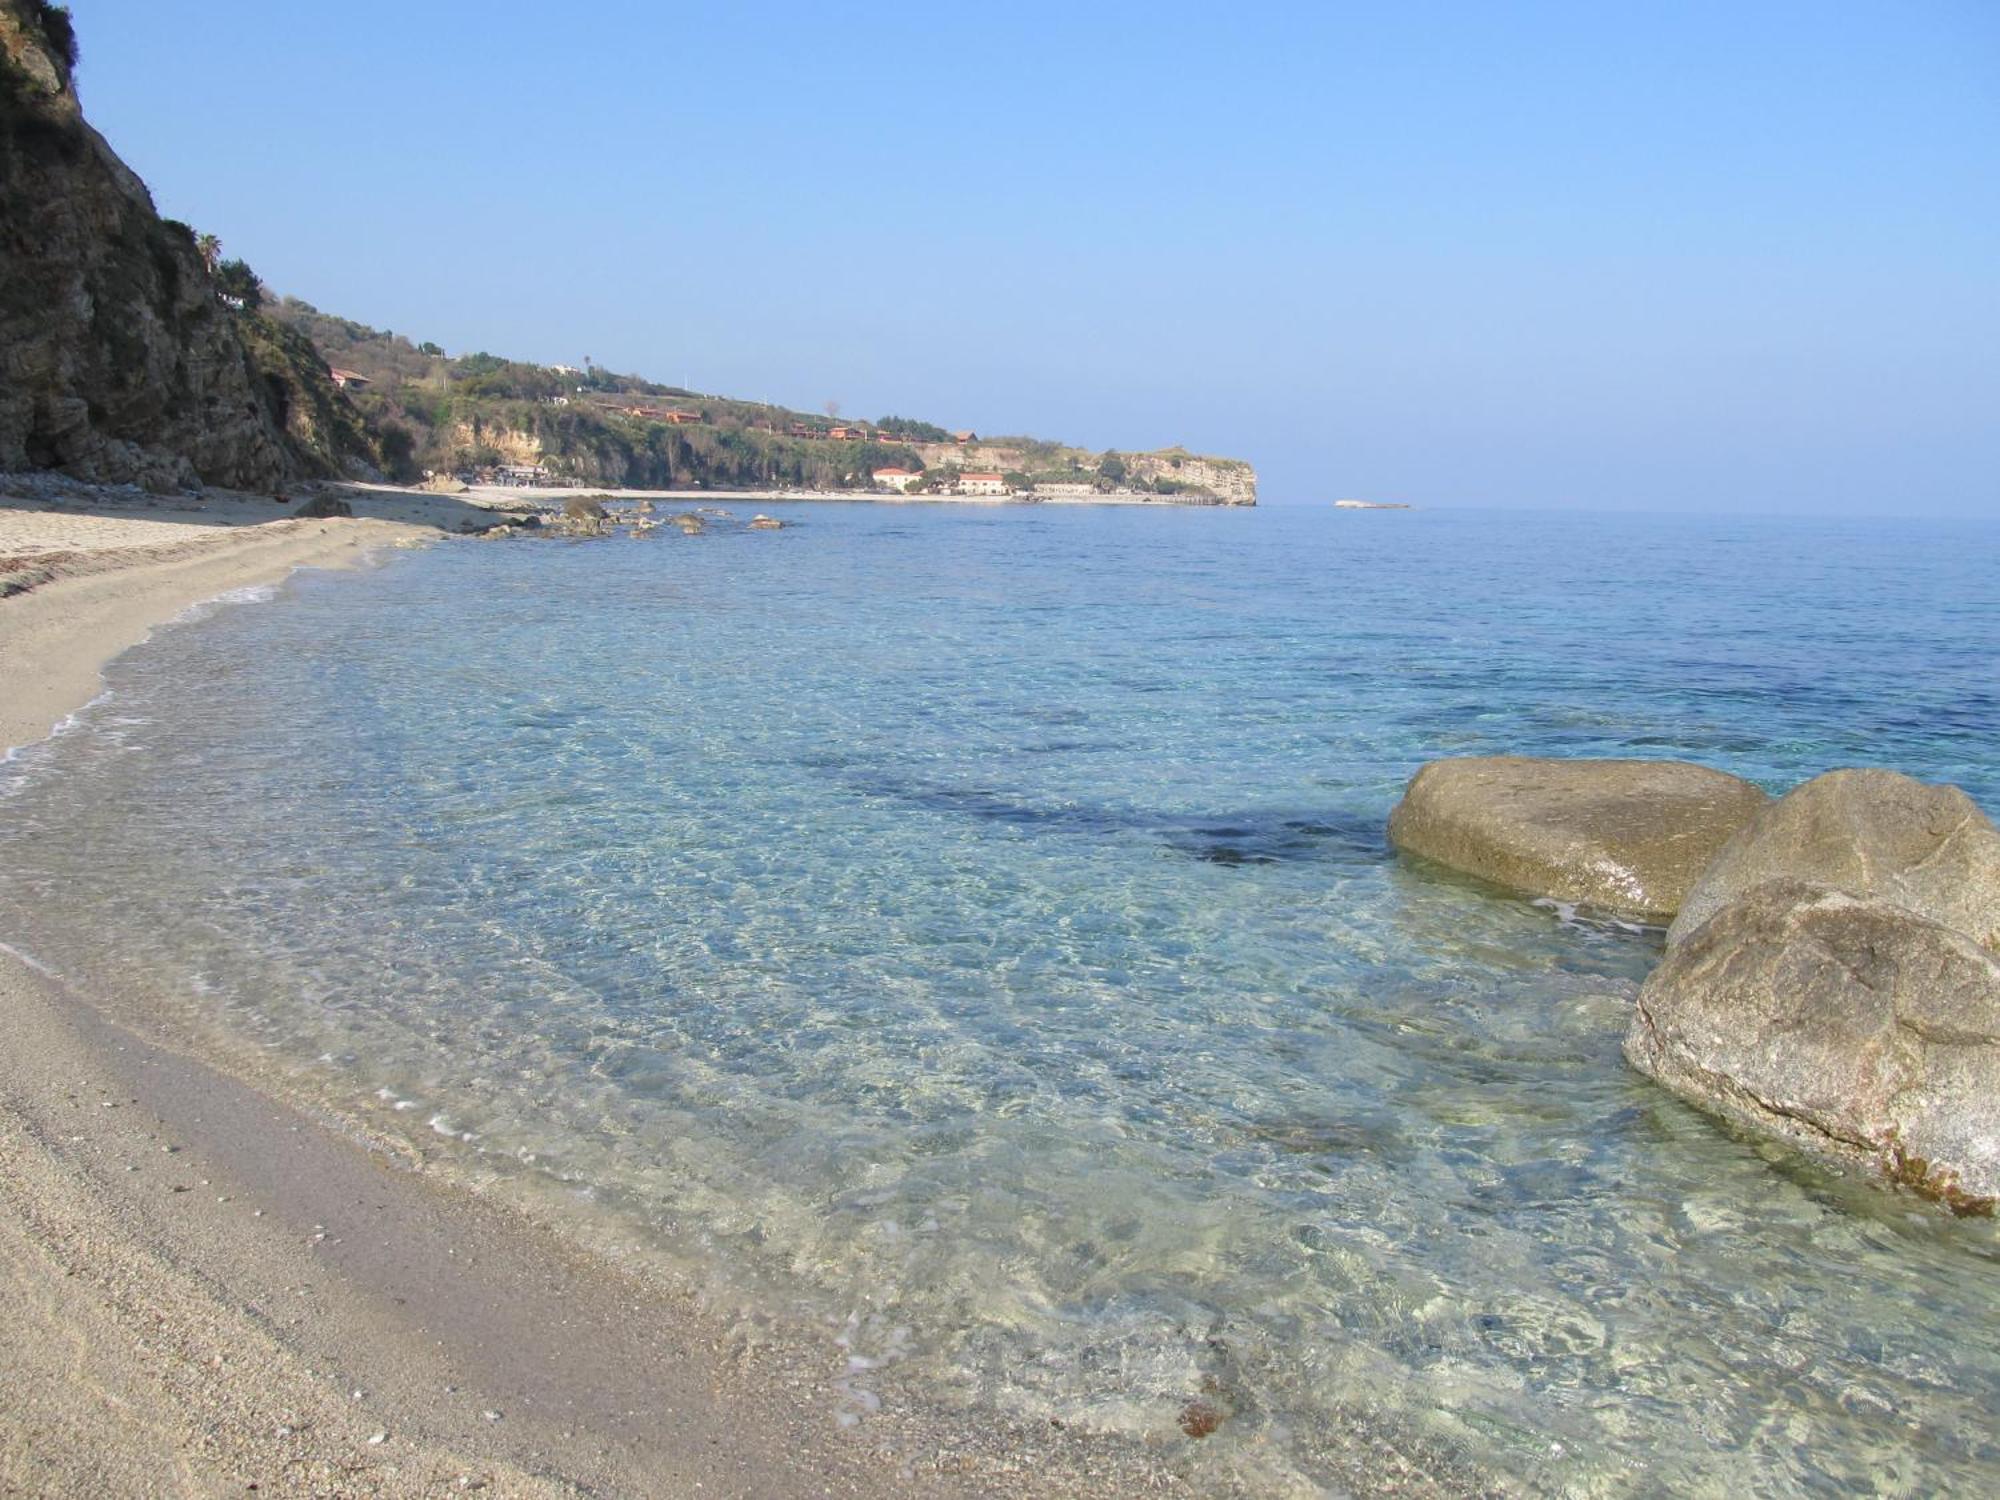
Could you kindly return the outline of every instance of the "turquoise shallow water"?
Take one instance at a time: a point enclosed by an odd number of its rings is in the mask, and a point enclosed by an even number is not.
[[[77,729],[16,759],[0,809],[0,935],[65,973],[209,1019],[484,1171],[556,1185],[717,1286],[819,1332],[829,1346],[828,1420],[858,1422],[900,1391],[1177,1444],[1190,1400],[1226,1415],[1189,1456],[1198,1477],[1268,1493],[1328,1489],[1391,1450],[1463,1482],[1554,1493],[1970,1492],[2000,1483],[2000,1252],[1990,1226],[1955,1223],[1727,1133],[1625,1070],[1618,1043],[1657,937],[1555,914],[1405,869],[1385,853],[1380,829],[1405,777],[1430,756],[1488,752],[1691,757],[1782,788],[1834,764],[1889,764],[2000,804],[2000,526],[1558,516],[806,506],[786,532],[582,544],[449,545],[397,556],[361,576],[300,575],[271,602],[209,612],[123,659]]]

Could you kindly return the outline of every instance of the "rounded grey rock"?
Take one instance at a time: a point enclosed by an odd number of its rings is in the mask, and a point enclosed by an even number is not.
[[[1968,935],[1991,951],[2000,952],[2000,833],[1965,793],[1952,786],[1929,785],[1885,769],[1842,769],[1816,777],[1761,809],[1726,845],[1689,894],[1668,935],[1669,945],[1680,943],[1731,901],[1762,884],[1781,877],[1837,887],[1861,896],[1887,901]]]
[[[2000,1195],[2000,960],[1965,934],[1891,903],[1793,879],[1762,884],[1721,909],[1669,952],[1641,989],[1624,1045],[1631,1065],[1706,1111],[1827,1156],[1866,1164],[1964,1214],[1991,1213]]]

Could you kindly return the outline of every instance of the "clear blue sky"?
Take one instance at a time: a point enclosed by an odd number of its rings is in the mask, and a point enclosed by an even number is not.
[[[817,5],[348,0],[338,5],[75,0],[89,115],[152,186],[163,212],[215,232],[282,292],[449,348],[626,368],[715,392],[1135,449],[1177,442],[1256,460],[1271,503],[1358,496],[1439,504],[2000,514],[2000,5],[1997,0],[1589,3]]]

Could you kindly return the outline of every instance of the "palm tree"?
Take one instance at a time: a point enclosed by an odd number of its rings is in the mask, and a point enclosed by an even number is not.
[[[218,237],[211,233],[203,233],[196,237],[196,247],[206,269],[213,276],[221,258],[221,243]]]

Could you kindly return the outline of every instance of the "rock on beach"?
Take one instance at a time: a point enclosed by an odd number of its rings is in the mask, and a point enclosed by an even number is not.
[[[1671,919],[1714,856],[1770,800],[1760,788],[1733,775],[1685,762],[1497,756],[1440,760],[1424,766],[1411,781],[1389,822],[1389,840],[1400,850],[1524,894],[1575,903],[1652,921]]]

